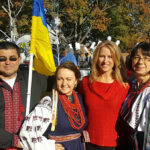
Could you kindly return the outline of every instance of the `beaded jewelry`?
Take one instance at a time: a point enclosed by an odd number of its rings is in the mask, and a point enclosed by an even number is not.
[[[59,93],[59,98],[66,114],[67,114],[69,121],[72,127],[77,130],[81,129],[85,123],[85,118],[80,104],[79,101],[77,94],[76,95],[75,91],[73,91],[73,95],[74,103],[72,103],[68,100],[67,96]]]

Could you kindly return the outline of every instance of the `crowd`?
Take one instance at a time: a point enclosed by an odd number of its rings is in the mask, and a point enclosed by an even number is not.
[[[150,43],[146,42],[139,43],[132,49],[125,64],[118,45],[114,42],[107,40],[98,44],[94,52],[85,50],[83,56],[83,47],[74,54],[68,51],[68,45],[60,45],[60,54],[55,53],[54,58],[57,68],[54,76],[51,80],[47,77],[33,71],[33,77],[31,93],[31,105],[29,114],[25,117],[27,91],[28,69],[20,68],[21,59],[18,46],[11,42],[0,42],[0,136],[0,150],[81,150],[150,150],[150,62]],[[81,74],[79,68],[79,61],[81,66],[87,66],[91,68],[90,74],[81,79]],[[128,76],[127,71],[132,73],[134,76]],[[83,62],[88,62],[88,64],[83,64]]]
[[[75,65],[80,67],[81,68],[91,68],[91,63],[93,55],[93,51],[88,45],[88,47],[84,45],[82,45],[75,50],[75,52],[73,52],[71,48],[70,48],[68,44],[64,43],[59,44],[58,46],[53,44],[52,46],[53,48],[53,54],[56,67],[57,66],[58,66],[62,63],[66,61],[72,61]]]

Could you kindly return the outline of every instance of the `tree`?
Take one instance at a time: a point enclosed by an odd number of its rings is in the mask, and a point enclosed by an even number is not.
[[[107,12],[106,14],[105,10],[101,9],[100,10],[99,3],[94,1],[88,0],[62,0],[56,2],[59,3],[58,7],[59,7],[55,13],[60,17],[62,24],[60,32],[62,32],[59,34],[63,34],[65,38],[61,39],[68,43],[72,43],[74,44],[76,42],[83,43],[86,38],[91,31],[92,30],[97,29],[95,30],[103,31],[107,29],[107,25],[111,19],[106,17]]]
[[[44,4],[47,22],[53,28],[53,21],[55,17],[60,17],[61,22],[58,28],[59,30],[59,37],[60,41],[64,41],[67,43],[71,43],[74,45],[75,42],[83,43],[90,42],[96,42],[96,43],[100,40],[106,40],[107,36],[111,36],[113,41],[120,40],[121,42],[120,46],[122,51],[127,51],[131,49],[137,42],[144,41],[149,41],[150,33],[150,1],[148,0],[94,0],[43,0]],[[32,0],[0,0],[0,17],[1,15],[0,24],[0,37],[9,36],[11,37],[11,33],[12,29],[19,35],[23,34],[30,33],[32,14]],[[14,23],[12,26],[11,22]],[[11,11],[11,16],[10,13],[10,9]]]
[[[28,15],[29,17],[28,10],[32,8],[31,2],[33,1],[29,0],[21,0],[23,1],[17,0],[1,0],[1,4],[0,13],[1,19],[0,24],[1,30],[1,37],[3,37],[2,33],[13,41],[15,41],[18,36],[18,28],[16,27],[20,27],[20,31],[22,31],[22,30],[25,25],[28,26],[29,24]],[[31,14],[31,11],[30,12]]]
[[[60,35],[64,35],[62,40],[72,44],[76,42],[83,43],[94,41],[97,43],[100,40],[106,40],[108,35],[112,36],[113,41],[120,40],[121,42],[120,46],[123,52],[127,51],[133,47],[136,43],[144,40],[148,41],[150,32],[150,16],[149,12],[150,5],[149,1],[143,0],[121,0],[121,2],[117,0],[100,0],[102,1],[96,0],[71,0],[73,1],[67,0],[63,0],[59,1],[55,0],[53,3],[57,9],[57,14],[60,17],[62,24]]]
[[[122,0],[121,2],[116,5],[117,6],[113,8],[108,11],[108,17],[110,17],[112,19],[109,25],[108,26],[107,31],[102,34],[110,35],[112,36],[114,41],[118,39],[121,40],[121,44],[120,45],[121,49],[123,52],[128,51],[130,51],[136,43],[143,41],[150,41],[149,39],[150,27],[150,4],[148,1],[140,0]]]

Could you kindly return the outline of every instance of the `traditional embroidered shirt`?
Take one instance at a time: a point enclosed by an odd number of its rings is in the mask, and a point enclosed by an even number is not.
[[[58,100],[57,111],[57,118],[56,127],[54,131],[51,131],[52,117],[52,106],[53,102],[51,98],[49,96],[45,96],[47,97],[44,97],[31,113],[27,116],[22,126],[20,133],[20,137],[22,141],[22,145],[24,149],[29,150],[29,149],[36,150],[55,150],[55,141],[53,140],[48,139],[48,135],[61,136],[67,135],[70,134],[81,133],[84,128],[85,128],[86,122],[85,124],[83,128],[83,129],[77,130],[76,130],[72,127],[66,114],[61,104],[60,100]],[[61,142],[61,143],[65,148],[65,150],[84,150],[84,146],[82,142],[80,137],[79,139],[66,142]],[[83,105],[81,105],[81,106],[83,110]],[[85,116],[85,111],[84,114]],[[72,148],[67,148],[70,147]]]
[[[141,121],[138,127],[138,131],[144,131],[145,129],[146,124],[148,116],[148,114],[150,107],[150,87],[146,87],[148,88],[144,88],[146,89],[140,93],[139,94],[136,98],[136,99],[132,106],[131,111],[131,119],[127,121],[130,126],[134,129],[135,129],[136,125],[136,116],[137,114],[136,113],[138,108],[139,113],[138,111],[139,115],[138,113],[139,117],[141,113],[145,102],[147,103],[144,111],[142,117]],[[121,112],[127,103],[129,99],[130,93],[129,93],[122,107]],[[139,108],[136,107],[138,106]]]
[[[7,80],[3,80],[13,89],[14,84],[16,79],[16,76],[12,78]]]
[[[143,150],[149,150],[150,148],[150,109],[148,115],[148,120],[147,121],[145,130],[144,139]]]
[[[9,98],[6,96],[4,96],[4,91],[8,90],[9,93],[11,93],[10,96],[14,95],[15,89],[12,90],[6,82],[3,82],[1,79],[0,90],[0,149],[15,148],[16,144],[17,144],[16,139],[18,132],[18,126],[19,124],[17,123],[18,125],[14,125],[14,127],[15,131],[11,132],[6,129],[7,121],[9,121],[9,119],[7,119],[6,112],[6,108],[7,106],[7,110],[11,111],[13,110],[12,106],[11,102],[12,103],[11,98],[8,99],[9,104],[11,104],[9,108],[6,101],[5,102],[5,97]],[[34,108],[36,104],[40,101],[40,97],[42,93],[42,92],[46,91],[47,85],[47,77],[41,75],[35,72],[33,72],[32,88],[31,91],[32,91],[31,98],[32,100],[30,106],[30,110]],[[16,77],[15,83],[19,81],[20,84],[18,85],[20,86],[18,91],[19,91],[21,98],[21,104],[22,104],[24,108],[26,108],[26,99],[27,93],[28,75],[28,70],[26,69],[20,70],[19,68],[17,75],[17,79]],[[13,105],[15,106],[14,109],[14,110],[18,110],[16,108],[20,107],[19,106],[15,100]],[[19,115],[20,116],[24,118],[25,114],[25,110],[22,112],[23,111],[19,111],[21,115]],[[12,116],[13,114],[16,118],[18,115],[14,115],[13,112],[12,111],[11,116]],[[9,124],[8,126],[10,127]],[[16,123],[16,121],[14,122]],[[15,128],[16,126],[16,130]]]
[[[51,98],[47,96],[48,97],[44,97],[41,101],[40,104],[39,104],[35,107],[34,111],[31,112],[25,119],[24,123],[21,128],[20,136],[23,144],[22,145],[24,149],[29,150],[29,149],[36,150],[47,150],[51,148],[51,150],[55,150],[55,141],[51,140],[49,140],[45,137],[43,135],[50,123],[52,118],[52,103]]]
[[[139,121],[139,117],[141,114],[143,109],[144,107],[144,109],[139,125],[137,129],[137,131],[141,131],[143,132],[145,137],[144,138],[143,150],[149,150],[150,148],[150,135],[149,137],[150,130],[148,129],[149,127],[148,115],[150,115],[149,113],[150,109],[150,85],[146,86],[148,87],[145,87],[143,91],[139,92],[139,93],[136,97],[133,103],[131,109],[130,107],[131,114],[131,118],[128,120],[126,120],[129,125],[130,127],[131,125],[131,128],[135,129],[137,124],[138,119]],[[121,111],[121,115],[123,111],[128,103],[129,99],[130,99],[130,95],[133,94],[131,89],[131,91],[128,95],[123,105]],[[136,81],[137,80],[132,81],[132,85],[133,85],[137,82]],[[144,106],[145,104],[145,108]],[[138,116],[137,114],[138,112]]]

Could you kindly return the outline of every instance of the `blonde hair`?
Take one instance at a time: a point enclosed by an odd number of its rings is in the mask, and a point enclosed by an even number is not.
[[[124,83],[125,77],[125,66],[123,60],[121,56],[121,53],[119,47],[116,45],[117,44],[111,41],[104,41],[100,43],[96,48],[93,54],[92,66],[92,70],[90,76],[90,82],[97,81],[97,77],[98,78],[100,74],[99,72],[99,68],[98,64],[99,54],[101,50],[103,47],[107,47],[110,51],[111,52],[114,63],[113,71],[112,75],[113,79],[115,79],[120,83],[124,85],[126,84]]]

